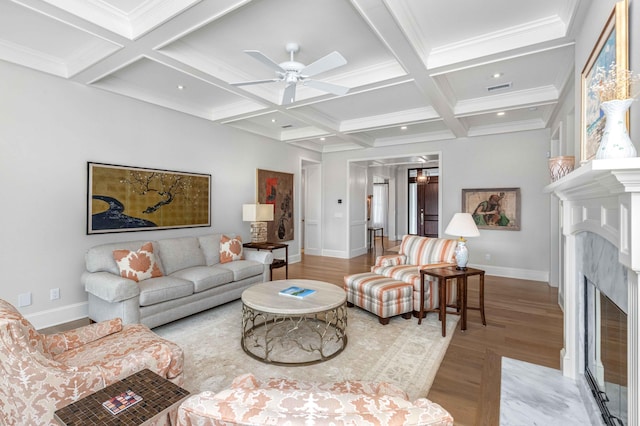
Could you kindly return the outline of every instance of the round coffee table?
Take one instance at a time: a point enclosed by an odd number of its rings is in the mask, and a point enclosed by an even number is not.
[[[310,280],[291,279],[260,283],[250,287],[242,293],[242,331],[241,344],[244,351],[249,355],[263,362],[281,365],[307,365],[325,361],[334,357],[345,349],[347,342],[346,328],[347,323],[346,292],[338,286],[325,282]],[[294,297],[281,295],[279,291],[292,286],[316,290],[313,294],[300,299]]]

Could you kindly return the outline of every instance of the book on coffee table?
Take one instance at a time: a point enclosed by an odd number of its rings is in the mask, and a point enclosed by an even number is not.
[[[133,405],[141,401],[143,398],[130,389],[116,396],[115,396],[104,402],[102,404],[109,412],[115,415],[123,411]]]
[[[307,296],[316,292],[316,290],[303,288],[296,286],[292,286],[287,288],[280,291],[279,294],[286,296],[299,298],[303,298]]]

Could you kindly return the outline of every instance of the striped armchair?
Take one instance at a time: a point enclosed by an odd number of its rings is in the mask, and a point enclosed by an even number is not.
[[[434,268],[446,266],[455,266],[455,249],[457,244],[456,240],[440,238],[433,238],[410,235],[404,235],[397,255],[390,255],[378,256],[375,264],[371,269],[372,273],[407,283],[413,285],[413,306],[415,312],[420,310],[420,269]],[[425,277],[425,310],[431,310],[438,308],[438,286],[432,277]],[[447,290],[448,297],[446,303],[450,305],[455,303],[457,299],[455,280],[450,280],[448,284],[450,286]]]
[[[49,335],[38,333],[30,323],[9,303],[0,299],[0,425],[58,425],[53,416],[55,411],[136,372],[146,368],[179,385],[183,383],[183,350],[173,343],[161,338],[143,325],[122,325],[120,318],[89,325],[65,332]],[[168,423],[161,419],[159,423]]]

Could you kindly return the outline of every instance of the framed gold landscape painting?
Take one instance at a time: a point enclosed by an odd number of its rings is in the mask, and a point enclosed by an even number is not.
[[[594,159],[601,140],[605,124],[605,117],[600,108],[600,101],[597,94],[591,88],[594,82],[594,77],[598,68],[608,70],[613,64],[620,69],[627,69],[628,65],[628,1],[624,0],[617,3],[605,25],[593,49],[581,74],[581,163]],[[628,123],[628,111],[627,113],[627,125]]]
[[[95,163],[88,162],[87,234],[91,234],[210,226],[210,187],[211,175]]]

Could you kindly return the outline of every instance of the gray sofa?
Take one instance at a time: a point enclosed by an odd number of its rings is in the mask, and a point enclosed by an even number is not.
[[[88,250],[85,256],[86,270],[80,279],[88,293],[89,318],[96,322],[117,317],[121,317],[124,323],[142,323],[152,328],[240,298],[242,291],[253,284],[269,280],[269,267],[273,260],[272,252],[250,250],[244,251],[244,259],[221,264],[219,254],[221,234],[210,234],[202,236],[165,239],[152,241],[154,254],[163,273],[161,277],[151,278],[138,282],[120,276],[119,269],[112,252],[119,249],[137,250],[149,240],[122,242],[99,245]],[[234,234],[225,234],[233,238]]]

